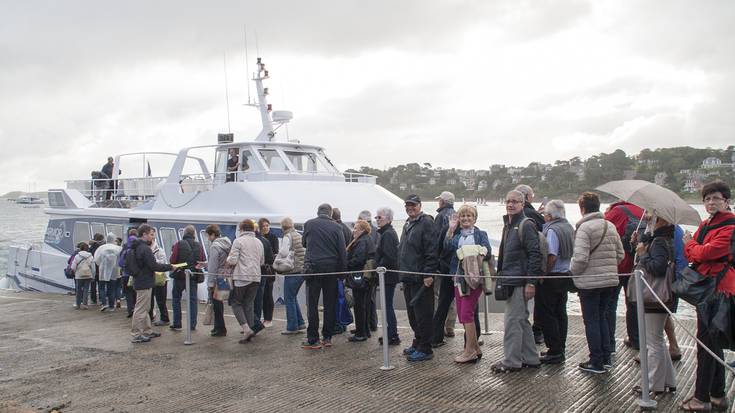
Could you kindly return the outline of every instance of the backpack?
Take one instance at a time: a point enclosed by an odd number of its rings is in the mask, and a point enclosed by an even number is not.
[[[179,261],[188,263],[187,269],[191,270],[193,276],[192,280],[197,283],[201,283],[204,282],[204,275],[201,270],[195,268],[200,257],[200,253],[202,250],[201,245],[196,241],[186,238],[178,242]],[[174,279],[185,280],[185,268],[178,268],[170,275]]]
[[[647,225],[647,219],[635,216],[626,206],[620,204],[619,208],[620,207],[628,217],[628,221],[625,227],[625,231],[621,239],[623,246],[625,252],[632,255],[635,254],[635,248],[631,242],[632,235],[640,228],[645,228]]]
[[[76,256],[79,252],[79,250],[77,250],[73,253],[72,253],[67,262],[67,265],[64,270],[64,274],[67,279],[74,279],[75,277],[75,272],[71,267],[74,260]]]
[[[548,241],[546,237],[542,232],[537,230],[537,226],[536,222],[532,218],[524,217],[519,224],[519,229],[518,233],[521,244],[523,244],[523,226],[528,220],[532,223],[538,235],[539,239],[539,248],[541,256],[541,264],[542,274],[544,275],[548,274],[549,270],[548,265],[548,260],[549,250]]]
[[[127,249],[124,259],[124,268],[126,273],[130,276],[135,277],[140,273],[141,269],[137,261],[137,257],[136,250],[132,247]]]

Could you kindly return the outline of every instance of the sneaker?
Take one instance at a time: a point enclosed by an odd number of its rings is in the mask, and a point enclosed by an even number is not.
[[[181,326],[171,325],[168,327],[172,330],[176,331],[180,331],[182,328]]]
[[[79,307],[83,310],[88,310],[89,308],[89,306],[85,304],[83,304]]]
[[[168,325],[171,323],[168,321],[158,320],[153,323],[154,326],[163,326]]]
[[[353,335],[349,337],[348,338],[348,342],[362,342],[367,341],[367,337],[361,336]]]
[[[565,362],[565,355],[563,354],[549,354],[547,353],[539,358],[542,364],[560,364]]]
[[[307,325],[306,324],[302,324],[298,326],[297,330],[302,331],[307,329]]]
[[[146,334],[143,336],[150,338],[148,339],[156,338],[161,336],[161,333],[156,332],[152,332],[148,334]]]
[[[304,349],[312,349],[316,350],[317,349],[321,349],[322,347],[321,343],[317,341],[306,341],[302,342],[301,347]]]
[[[411,362],[414,362],[425,361],[433,359],[433,353],[425,353],[417,350],[407,356],[407,360]]]
[[[331,338],[325,338],[321,340],[321,345],[326,348],[331,347],[332,347],[332,345]]]
[[[252,328],[253,333],[256,334],[257,334],[265,328],[263,324],[264,323],[259,323],[253,327]]]
[[[219,330],[215,330],[210,332],[210,336],[215,337],[223,337],[227,335],[227,334],[226,330],[218,331]]]
[[[108,311],[109,308],[105,306],[102,306],[100,309],[101,312],[105,312]]]
[[[442,340],[443,341],[435,342],[437,343],[432,343],[431,346],[433,348],[438,348],[443,346],[446,345],[446,342]]]
[[[302,331],[296,330],[285,330],[280,332],[282,333],[280,334],[285,335],[293,335],[302,334]]]
[[[150,341],[151,339],[146,336],[143,335],[139,335],[132,338],[131,343],[137,344],[140,343],[145,343]]]
[[[272,321],[271,321],[265,320],[267,321],[263,321],[263,324],[262,322],[264,328],[268,328],[272,327],[273,324]]]
[[[401,341],[400,342],[400,338],[396,337],[394,338],[389,338],[388,343],[389,346],[395,346],[400,345]],[[383,338],[381,337],[378,338],[379,345],[383,345]]]
[[[589,362],[580,363],[578,367],[579,367],[580,370],[591,373],[596,374],[603,374],[607,372],[607,371],[604,367],[600,365],[596,365],[588,361]]]
[[[406,348],[402,350],[403,355],[408,356],[412,354],[412,353],[416,351],[416,350],[414,346],[411,346]]]

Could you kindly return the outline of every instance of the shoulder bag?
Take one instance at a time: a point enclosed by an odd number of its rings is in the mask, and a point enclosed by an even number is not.
[[[665,240],[669,255],[666,271],[664,277],[656,277],[651,274],[640,264],[635,267],[643,272],[643,278],[650,287],[650,289],[644,285],[642,290],[642,297],[645,308],[650,309],[660,309],[660,304],[654,295],[654,292],[668,308],[673,304],[674,296],[672,292],[672,286],[675,276],[676,271],[673,253],[673,247]],[[636,288],[627,288],[627,297],[629,302],[633,303],[637,303],[637,295]]]

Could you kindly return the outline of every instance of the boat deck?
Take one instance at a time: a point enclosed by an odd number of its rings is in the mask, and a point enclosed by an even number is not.
[[[95,310],[79,311],[72,308],[73,296],[0,290],[0,412],[147,412],[344,411],[459,412],[630,412],[639,410],[630,388],[639,382],[639,370],[633,360],[635,353],[618,342],[614,369],[607,375],[588,375],[575,368],[588,355],[580,316],[570,316],[567,364],[494,375],[489,366],[502,356],[502,314],[490,314],[492,334],[484,336],[483,359],[475,365],[456,365],[451,359],[462,350],[461,333],[435,352],[434,360],[411,365],[400,355],[401,347],[391,347],[392,371],[381,371],[382,351],[375,338],[363,343],[346,343],[346,335],[334,336],[334,347],[317,351],[300,349],[301,335],[285,336],[278,334],[284,328],[284,307],[276,307],[274,326],[261,332],[249,345],[238,345],[239,333],[233,316],[226,316],[230,334],[223,338],[210,338],[208,326],[201,325],[193,334],[195,345],[183,346],[184,333],[162,328],[163,336],[148,344],[130,344],[129,323],[123,310],[106,314]],[[680,331],[683,360],[676,363],[679,393],[659,399],[658,412],[677,411],[677,403],[693,391],[696,360],[693,340]],[[400,332],[405,341],[410,336],[405,312],[399,312]],[[735,393],[730,376],[726,391],[731,402]],[[618,320],[618,337],[622,337],[623,319]],[[693,329],[694,323],[687,320],[686,325]]]

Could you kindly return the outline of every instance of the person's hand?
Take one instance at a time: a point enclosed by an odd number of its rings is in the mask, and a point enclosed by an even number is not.
[[[533,284],[527,284],[524,289],[524,297],[526,301],[527,301],[534,298],[535,294],[535,285]]]
[[[638,241],[639,232],[637,231],[636,231],[632,233],[630,242],[632,243],[630,244],[636,244]]]
[[[433,284],[433,277],[425,277],[423,280],[424,285],[428,288],[432,286]]]
[[[687,243],[693,239],[692,233],[688,231],[686,231],[682,238],[684,243]]]
[[[454,232],[458,226],[459,224],[459,218],[458,214],[454,213],[450,216],[449,221],[449,230],[450,232]]]
[[[646,245],[643,243],[638,243],[638,244],[635,251],[637,252],[635,253],[639,256],[646,252]]]

